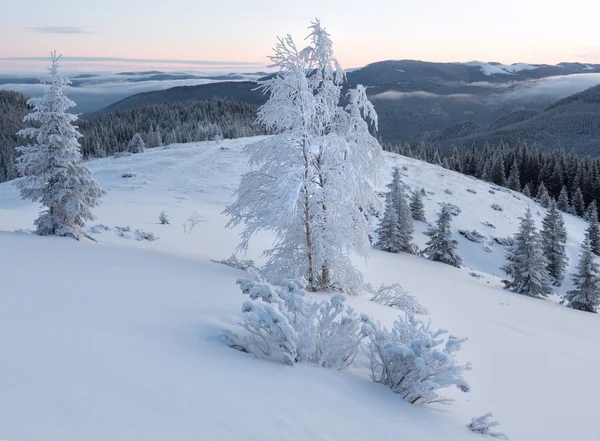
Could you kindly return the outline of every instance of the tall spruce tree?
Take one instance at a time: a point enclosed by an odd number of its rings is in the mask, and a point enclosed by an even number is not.
[[[566,186],[563,186],[558,198],[557,207],[560,211],[567,213],[569,210],[569,200],[566,188]]]
[[[577,268],[577,272],[573,277],[574,289],[567,292],[565,298],[568,307],[579,310],[596,313],[600,302],[600,289],[599,266],[592,252],[589,237],[586,235],[581,247],[581,251]]]
[[[434,261],[438,261],[452,266],[459,267],[462,265],[462,260],[456,253],[458,242],[452,239],[452,234],[450,226],[451,222],[451,214],[447,206],[443,204],[436,224],[437,228],[433,233],[430,240],[427,243],[427,248],[423,251],[427,258]]]
[[[592,252],[596,255],[600,257],[600,232],[598,228],[598,213],[594,210],[590,210],[588,217],[588,226],[586,230],[586,233],[589,239],[590,244]]]
[[[52,235],[72,237],[76,239],[87,236],[84,230],[85,222],[96,219],[91,210],[98,205],[104,192],[93,177],[89,169],[83,164],[78,139],[82,136],[73,124],[78,117],[66,111],[76,104],[64,95],[63,88],[70,84],[70,80],[60,74],[59,70],[61,57],[52,52],[50,73],[41,81],[50,86],[43,97],[29,99],[28,104],[33,108],[32,112],[25,116],[24,122],[33,122],[32,127],[21,130],[18,135],[31,139],[32,144],[17,148],[21,153],[17,163],[18,170],[24,178],[16,183],[22,198],[41,203],[43,210],[35,222],[38,235]]]
[[[512,190],[517,192],[521,191],[521,184],[519,172],[519,168],[516,160],[514,160],[509,173],[509,177],[506,184],[508,188]]]
[[[424,204],[422,198],[421,191],[417,190],[413,192],[411,197],[410,206],[412,217],[415,220],[419,221],[426,222],[426,217],[424,209]]]
[[[386,194],[386,201],[384,214],[380,225],[377,231],[378,239],[377,245],[384,251],[395,253],[403,252],[404,245],[404,241],[401,234],[397,210],[391,192]]]
[[[542,227],[541,234],[543,251],[547,261],[546,269],[554,285],[560,286],[564,278],[568,260],[565,248],[566,247],[567,233],[563,217],[557,206],[556,202],[552,201],[542,222]]]
[[[408,202],[401,176],[400,168],[395,167],[392,176],[392,182],[388,184],[389,192],[395,208],[398,220],[398,224],[399,232],[402,244],[401,251],[409,253],[415,253],[415,248],[413,240],[412,212]]]
[[[552,293],[551,284],[547,270],[547,261],[544,255],[540,236],[536,229],[530,208],[527,208],[525,215],[521,218],[520,227],[514,238],[514,242],[509,248],[506,255],[507,263],[501,268],[509,278],[503,281],[505,288],[513,292],[537,298],[546,297]]]

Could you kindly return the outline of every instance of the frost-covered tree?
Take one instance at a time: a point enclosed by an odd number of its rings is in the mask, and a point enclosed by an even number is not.
[[[560,286],[564,278],[568,260],[565,249],[566,247],[567,233],[563,217],[557,206],[556,201],[552,201],[542,222],[541,238],[544,254],[547,260],[547,271],[553,282],[556,286]]]
[[[330,36],[317,20],[310,28],[309,46],[299,51],[290,35],[279,40],[270,59],[279,73],[261,82],[260,87],[270,98],[258,111],[258,121],[276,135],[245,148],[249,163],[254,169],[242,177],[234,202],[224,212],[231,217],[228,226],[245,225],[239,248],[245,250],[251,237],[260,230],[272,231],[275,236],[274,247],[264,252],[268,259],[263,271],[268,280],[277,283],[291,275],[307,278],[310,290],[358,290],[362,285],[362,276],[350,261],[351,253],[366,257],[370,251],[369,224],[364,212],[380,205],[374,190],[384,158],[379,143],[369,132],[369,126],[377,129],[377,115],[362,86],[349,90],[341,107],[342,90],[345,74],[334,57]]]
[[[509,189],[516,191],[521,191],[521,186],[518,163],[514,160],[509,173],[509,177],[506,184]]]
[[[388,186],[389,190],[388,194],[391,200],[397,216],[399,241],[400,245],[400,250],[404,252],[411,253],[415,252],[415,247],[413,243],[413,235],[412,214],[404,188],[404,185],[402,181],[400,169],[396,167],[393,172],[392,177],[392,182]]]
[[[457,241],[452,239],[452,234],[450,226],[451,220],[451,214],[447,205],[442,205],[442,207],[436,225],[436,230],[432,233],[431,238],[427,243],[427,247],[423,252],[430,260],[442,262],[459,268],[462,264],[462,259],[457,255],[456,250],[458,245]]]
[[[513,244],[509,247],[506,255],[507,263],[501,268],[509,278],[503,281],[505,288],[513,292],[537,298],[545,297],[552,293],[551,282],[546,268],[548,263],[545,257],[539,233],[536,230],[531,211],[528,207],[525,214],[521,219],[519,230],[515,235]]]
[[[572,205],[576,215],[579,216],[584,216],[586,209],[583,194],[580,187],[577,187],[577,189],[573,194],[572,201]]]
[[[556,205],[559,210],[566,213],[569,211],[570,203],[569,204],[569,199],[566,188],[567,187],[563,186],[558,198],[557,205]]]
[[[598,213],[594,210],[590,210],[588,213],[588,226],[586,230],[586,233],[589,239],[592,252],[596,255],[600,257],[600,232],[598,228]]]
[[[542,182],[538,189],[538,191],[536,195],[536,200],[540,203],[543,208],[548,208],[551,199],[545,186]]]
[[[523,195],[527,197],[531,197],[531,191],[529,183],[527,183],[523,189],[522,191]]]
[[[411,213],[413,219],[419,221],[426,222],[426,217],[424,209],[424,204],[422,198],[421,191],[414,191],[411,197],[410,204]]]
[[[397,210],[391,193],[386,194],[386,201],[384,215],[378,230],[377,228],[378,240],[377,245],[384,251],[395,253],[403,252],[404,245],[404,241],[401,234]]]
[[[170,221],[168,216],[166,212],[164,211],[162,211],[159,215],[159,223],[162,225],[166,225],[170,224]]]
[[[60,56],[52,51],[51,56],[52,63],[48,76],[42,79],[42,83],[50,85],[43,97],[30,99],[28,103],[33,109],[23,120],[31,123],[32,127],[21,130],[19,135],[30,139],[32,144],[18,148],[21,154],[17,163],[18,169],[23,178],[16,183],[22,198],[41,203],[43,210],[35,221],[38,235],[48,235],[66,236],[78,239],[82,236],[87,236],[84,232],[85,223],[95,219],[91,209],[98,205],[104,192],[92,176],[91,172],[82,162],[78,139],[82,136],[73,124],[78,117],[66,111],[76,104],[64,95],[63,88],[71,82],[59,73]]]
[[[598,213],[598,207],[595,199],[589,205],[584,215],[584,219],[589,222],[593,215],[595,212],[597,217]]]
[[[568,292],[565,297],[568,307],[579,310],[590,312],[597,312],[597,309],[600,304],[600,289],[599,266],[592,252],[589,237],[586,235],[581,247],[581,251],[577,268],[577,272],[573,277],[574,289]]]
[[[139,133],[135,133],[128,145],[128,149],[127,150],[131,153],[140,153],[144,152],[146,146],[144,141]]]

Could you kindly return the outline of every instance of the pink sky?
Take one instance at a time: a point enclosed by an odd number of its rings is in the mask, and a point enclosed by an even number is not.
[[[113,57],[131,59],[182,60],[202,60],[258,63],[253,66],[226,66],[226,71],[254,70],[265,63],[276,36],[290,32],[300,44],[310,20],[318,15],[332,35],[337,56],[344,67],[359,67],[374,61],[389,59],[418,59],[430,61],[484,61],[544,63],[553,64],[562,61],[600,62],[600,27],[596,24],[600,11],[600,1],[574,0],[567,3],[553,0],[506,0],[499,2],[464,0],[430,0],[426,2],[399,0],[381,0],[371,3],[360,0],[305,0],[301,2],[221,0],[169,0],[37,0],[19,1],[7,0],[0,18],[0,42],[0,58],[45,56],[52,48],[69,57]],[[137,63],[113,62],[79,62],[71,69],[101,71],[137,68]],[[41,65],[37,62],[18,60],[0,60],[0,71],[36,71]],[[144,69],[189,68],[209,70],[198,65],[143,63]]]

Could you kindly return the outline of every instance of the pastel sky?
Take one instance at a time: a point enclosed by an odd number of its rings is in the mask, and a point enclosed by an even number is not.
[[[319,17],[332,35],[336,55],[345,68],[358,67],[374,61],[389,59],[417,59],[431,61],[484,61],[546,63],[565,61],[600,62],[600,2],[596,0],[433,0],[174,0],[2,0],[0,19],[0,72],[36,71],[41,61],[8,58],[45,57],[52,48],[75,61],[65,62],[71,70],[114,71],[130,67],[236,71],[253,71],[263,67],[276,37],[290,32],[299,42],[306,34],[306,27],[314,17]],[[200,61],[227,62],[206,65]],[[162,63],[152,60],[171,60]]]

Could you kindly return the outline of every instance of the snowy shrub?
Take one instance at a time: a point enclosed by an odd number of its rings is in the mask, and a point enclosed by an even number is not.
[[[136,176],[136,174],[131,172],[125,172],[121,174],[122,178],[131,178]]]
[[[162,225],[166,225],[170,224],[170,220],[169,220],[168,216],[165,211],[162,211],[159,215],[159,223]]]
[[[470,365],[459,365],[455,358],[455,352],[461,349],[461,345],[465,340],[450,336],[445,340],[439,337],[447,332],[441,329],[436,331],[430,329],[431,322],[424,323],[410,314],[406,314],[405,318],[400,317],[395,321],[391,332],[367,318],[363,328],[369,341],[366,353],[370,361],[372,380],[385,385],[411,403],[436,403],[449,404],[454,400],[437,395],[439,390],[451,386],[457,386],[462,392],[468,392],[470,387],[463,377],[465,371],[470,369]]]
[[[503,207],[500,205],[496,203],[495,203],[491,205],[491,208],[497,211],[503,211]]]
[[[473,417],[468,427],[473,432],[487,435],[497,439],[506,440],[510,439],[503,433],[490,431],[493,428],[499,426],[499,423],[491,420],[494,414],[490,413],[477,417]]]
[[[478,193],[474,190],[469,188],[467,189],[466,190],[466,191],[473,194],[477,194]]]
[[[135,232],[134,238],[139,241],[145,240],[150,241],[154,241],[159,239],[155,236],[154,233],[141,230],[137,229]]]
[[[132,153],[127,151],[122,151],[124,152],[119,152],[114,155],[114,158],[127,157],[132,155]]]
[[[132,238],[131,230],[130,226],[115,226],[115,230],[117,230],[117,234],[120,236],[128,238]]]
[[[249,259],[247,260],[241,260],[236,257],[233,253],[228,259],[220,260],[212,260],[213,262],[218,263],[238,269],[245,271],[258,271],[258,269],[255,265],[254,261]]]
[[[473,242],[478,243],[482,243],[486,238],[487,237],[475,230],[466,230],[458,229],[459,233],[467,239]]]
[[[491,194],[495,194],[495,191],[490,189],[489,192]]]
[[[193,229],[197,224],[202,222],[206,222],[206,220],[204,220],[204,216],[195,211],[195,212],[190,215],[183,224],[184,233],[188,234],[192,234],[191,233]]]
[[[450,203],[438,203],[443,207],[447,207],[450,214],[454,216],[458,216],[461,212],[461,210],[457,205]]]
[[[420,304],[416,297],[411,295],[399,284],[396,283],[391,285],[386,285],[382,284],[379,289],[376,290],[368,284],[366,288],[369,293],[373,295],[370,301],[391,307],[400,309],[408,313],[417,314],[428,314],[428,310]]]
[[[453,192],[451,190],[447,189],[443,190],[446,191],[444,192],[450,195],[453,195]]]
[[[475,278],[477,279],[481,279],[483,276],[474,272],[469,272],[469,274],[470,276]]]
[[[241,325],[249,332],[249,336],[238,338],[236,345],[258,357],[282,357],[286,364],[309,363],[328,368],[344,369],[350,365],[354,359],[364,335],[362,329],[363,321],[352,309],[344,305],[345,297],[337,294],[328,300],[320,302],[305,300],[305,281],[297,279],[283,281],[280,287],[259,281],[241,279],[237,281],[243,293],[249,296],[250,300],[244,302],[242,309],[244,320]]]
[[[495,225],[489,222],[485,221],[486,222],[481,222],[483,225],[494,229],[496,228]]]
[[[494,241],[500,245],[509,247],[513,245],[514,243],[514,238],[510,237],[493,237]]]

